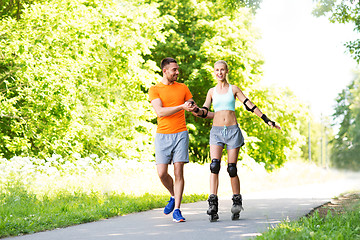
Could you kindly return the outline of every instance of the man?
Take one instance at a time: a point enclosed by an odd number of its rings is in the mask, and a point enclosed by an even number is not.
[[[161,67],[163,75],[162,81],[149,89],[149,99],[157,115],[158,125],[155,140],[155,156],[158,175],[162,183],[171,195],[170,199],[164,210],[165,215],[170,214],[174,209],[173,216],[173,221],[178,222],[184,222],[185,220],[181,213],[180,208],[184,186],[184,178],[183,174],[184,164],[189,162],[189,154],[188,150],[189,142],[189,138],[185,118],[185,110],[191,112],[197,108],[195,104],[191,104],[192,100],[192,95],[188,88],[185,84],[176,82],[179,72],[179,67],[175,59],[171,58],[166,58],[161,61]],[[172,161],[174,165],[174,170],[175,182],[168,172],[168,166]]]

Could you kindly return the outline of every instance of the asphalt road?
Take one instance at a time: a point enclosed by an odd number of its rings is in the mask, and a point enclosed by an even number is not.
[[[127,215],[80,225],[22,236],[9,238],[5,239],[20,240],[112,240],[132,239],[137,240],[144,239],[148,240],[155,239],[167,239],[171,240],[184,239],[188,240],[195,239],[213,240],[228,239],[247,239],[259,235],[264,232],[270,227],[275,226],[282,221],[287,220],[296,220],[310,212],[312,209],[330,201],[334,197],[341,193],[349,190],[360,189],[360,178],[356,179],[346,179],[325,183],[327,184],[315,184],[293,188],[243,195],[243,206],[245,210],[241,214],[240,220],[232,221],[230,210],[231,206],[230,195],[228,200],[220,198],[219,205],[219,213],[220,219],[216,222],[209,222],[206,212],[207,208],[207,202],[201,202],[182,205],[181,210],[187,222],[177,223],[173,222],[171,214],[167,216],[163,214],[163,209],[157,209],[149,211]]]

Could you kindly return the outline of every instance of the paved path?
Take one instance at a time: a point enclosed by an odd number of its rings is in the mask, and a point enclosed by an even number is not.
[[[187,240],[196,239],[213,240],[230,239],[246,239],[258,235],[267,230],[269,226],[274,226],[280,222],[287,219],[291,220],[300,218],[308,213],[314,208],[330,201],[332,197],[336,196],[345,191],[360,187],[360,182],[358,178],[357,180],[340,180],[325,184],[316,184],[299,187],[266,192],[243,195],[243,202],[245,210],[241,214],[241,219],[236,221],[231,221],[231,215],[229,210],[231,206],[231,201],[220,198],[219,207],[220,221],[210,223],[206,214],[207,202],[201,202],[182,205],[182,212],[187,221],[183,223],[173,223],[171,215],[164,216],[162,209],[158,209],[104,220],[65,228],[18,237],[8,238],[14,240],[101,240],[144,239],[148,240],[155,239]]]

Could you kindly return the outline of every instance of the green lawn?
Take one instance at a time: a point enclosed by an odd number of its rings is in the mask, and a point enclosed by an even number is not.
[[[144,211],[156,208],[164,207],[170,197],[166,195],[159,195],[145,194],[141,196],[133,196],[124,194],[110,193],[112,194],[95,192],[89,193],[79,193],[60,192],[50,197],[44,196],[40,199],[34,194],[29,192],[21,186],[17,185],[3,188],[0,197],[0,237],[13,236],[30,233],[94,221],[101,219],[137,212]],[[187,203],[202,200],[206,200],[207,195],[185,195],[182,202]]]

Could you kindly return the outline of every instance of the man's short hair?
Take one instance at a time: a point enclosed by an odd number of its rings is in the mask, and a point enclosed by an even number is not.
[[[165,58],[161,61],[161,65],[159,66],[161,66],[161,70],[163,70],[163,68],[171,63],[177,63],[177,61],[175,59],[168,57],[166,58]]]

